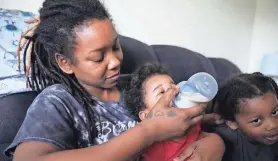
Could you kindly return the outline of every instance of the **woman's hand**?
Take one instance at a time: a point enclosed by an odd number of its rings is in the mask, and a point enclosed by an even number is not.
[[[178,92],[178,89],[170,88],[164,94],[142,122],[140,124],[145,126],[146,132],[146,136],[151,138],[152,142],[150,144],[154,142],[166,140],[184,135],[191,126],[195,125],[201,121],[203,117],[202,114],[204,110],[205,106],[201,105],[190,108],[184,109],[180,109],[171,107],[171,102]]]
[[[212,134],[205,134],[205,137],[190,145],[179,157],[174,159],[174,161],[184,161],[186,158],[187,160],[188,161],[221,161],[225,150],[225,146],[223,141],[218,135],[214,134],[210,133]]]

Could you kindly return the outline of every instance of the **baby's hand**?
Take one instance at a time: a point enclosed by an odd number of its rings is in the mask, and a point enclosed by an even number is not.
[[[174,161],[185,161],[183,160],[190,161],[221,161],[225,150],[225,146],[223,141],[219,136],[215,134],[205,133],[203,138],[197,141],[192,144],[183,152],[178,156],[180,157],[175,158]]]
[[[197,149],[197,145],[198,144],[194,143],[190,145],[184,152],[179,155],[179,157],[175,158],[174,161],[183,161],[187,159],[188,161],[192,159],[194,159],[191,161],[201,161],[200,159],[200,155],[197,154],[199,153],[195,153],[196,147]]]

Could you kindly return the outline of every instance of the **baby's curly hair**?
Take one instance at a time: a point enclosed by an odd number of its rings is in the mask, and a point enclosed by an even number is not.
[[[137,121],[140,121],[139,117],[139,113],[145,105],[144,102],[144,91],[143,86],[144,82],[152,76],[157,75],[168,75],[167,69],[163,66],[158,64],[146,64],[142,66],[132,75],[132,77],[130,83],[127,88],[126,88],[124,93],[125,97],[126,105],[130,113],[137,118]]]

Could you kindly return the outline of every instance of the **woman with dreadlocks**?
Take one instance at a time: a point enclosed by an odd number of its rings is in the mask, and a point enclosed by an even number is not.
[[[74,161],[78,160],[87,161],[122,161],[131,159],[140,153],[143,149],[155,142],[183,135],[189,128],[199,122],[202,118],[203,105],[188,109],[178,109],[168,108],[178,90],[173,88],[168,89],[144,121],[136,124],[134,117],[130,115],[124,107],[120,85],[120,69],[123,56],[119,42],[119,38],[108,12],[98,0],[46,0],[40,10],[40,16],[31,33],[23,37],[28,39],[24,54],[24,62],[28,59],[30,64],[24,64],[24,69],[27,74],[28,84],[32,89],[40,92],[28,110],[26,117],[12,144],[5,151],[5,155],[14,155],[14,161]],[[213,161],[220,160],[222,155],[223,141],[216,135],[212,140],[201,140],[190,150],[183,153],[177,160],[182,160],[193,153],[196,157],[192,160]]]

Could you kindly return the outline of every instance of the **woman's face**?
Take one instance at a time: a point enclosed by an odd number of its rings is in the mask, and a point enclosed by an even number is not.
[[[76,42],[75,46],[74,55],[75,61],[70,66],[71,70],[75,75],[81,85],[85,88],[97,88],[108,89],[114,87],[117,83],[120,73],[120,69],[123,56],[119,41],[118,35],[113,26],[111,22],[107,19],[108,20],[94,20],[82,26],[75,29],[76,36],[75,40]]]

